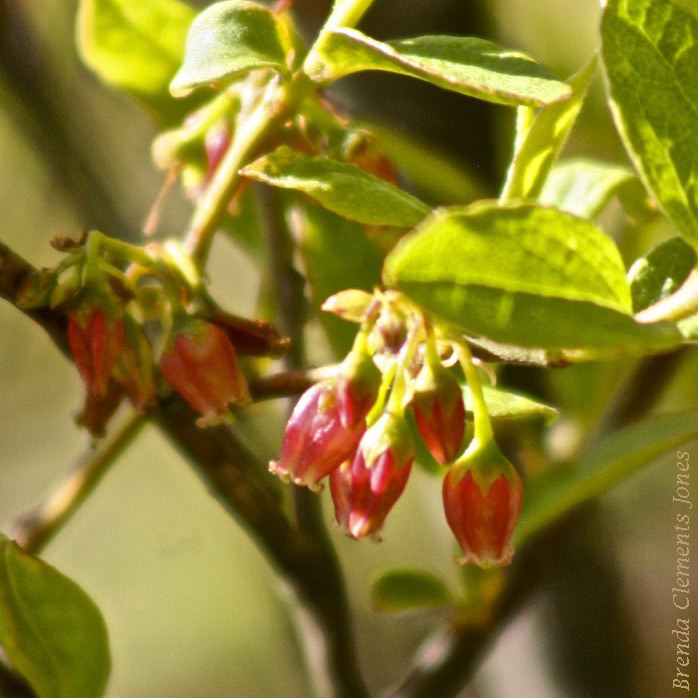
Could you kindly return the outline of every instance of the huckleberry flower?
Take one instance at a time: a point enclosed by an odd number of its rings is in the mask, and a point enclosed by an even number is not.
[[[404,417],[385,412],[365,433],[353,459],[344,463],[330,474],[330,487],[337,522],[345,534],[356,539],[375,533],[381,528],[387,515],[404,490],[414,458],[414,448]]]
[[[129,314],[124,314],[124,339],[123,348],[114,368],[113,374],[115,379],[124,389],[131,399],[137,410],[142,413],[146,408],[155,401],[156,393],[153,375],[153,360],[151,348],[142,328]]]
[[[270,462],[270,471],[299,485],[307,486],[313,489],[319,489],[319,481],[338,467],[344,461],[353,455],[365,429],[365,424],[361,422],[352,427],[343,426],[338,411],[335,384],[331,381],[323,381],[310,387],[297,402],[286,427],[279,460]]]
[[[356,350],[352,350],[343,362],[337,377],[336,389],[337,407],[340,420],[345,428],[352,428],[361,423],[369,412],[377,397],[381,382],[381,373],[373,361],[371,355],[362,348]]]
[[[67,329],[68,341],[73,358],[90,396],[99,398],[106,395],[112,370],[122,350],[123,344],[123,320],[120,314],[110,313],[111,318],[99,304],[84,304],[69,312]]]
[[[435,459],[442,465],[452,461],[458,453],[462,442],[465,430],[465,408],[461,388],[455,377],[438,363],[430,362],[424,365],[417,377],[411,405],[419,433]]]
[[[176,333],[174,340],[160,358],[159,367],[165,379],[202,417],[197,420],[198,426],[210,426],[220,423],[228,413],[229,404],[244,405],[251,401],[245,378],[240,368],[234,347],[223,330],[213,324],[200,320],[187,321],[185,328]]]
[[[493,440],[483,445],[474,440],[467,451],[451,468],[444,479],[443,488],[444,509],[447,521],[464,553],[463,562],[483,566],[508,564],[514,552],[509,543],[520,512],[522,497],[522,485],[519,475],[499,450]]]

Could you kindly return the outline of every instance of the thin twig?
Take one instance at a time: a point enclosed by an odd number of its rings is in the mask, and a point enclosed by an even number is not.
[[[38,554],[91,493],[111,466],[137,435],[145,422],[144,418],[137,414],[132,414],[122,425],[94,448],[90,448],[79,460],[73,470],[44,503],[35,510],[21,516],[12,526],[10,536],[29,553]]]

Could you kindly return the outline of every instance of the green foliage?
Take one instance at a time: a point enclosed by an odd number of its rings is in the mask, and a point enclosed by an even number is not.
[[[371,38],[354,29],[342,29],[327,33],[318,50],[325,63],[322,73],[311,77],[323,82],[329,82],[362,70],[383,70],[425,80],[445,89],[500,104],[543,106],[569,97],[570,89],[547,69],[525,54],[503,48],[483,39],[454,36],[420,36],[413,39],[399,39],[384,43]]]
[[[453,606],[454,600],[449,589],[440,578],[430,573],[419,570],[392,570],[381,575],[374,583],[371,590],[372,603],[375,609],[382,612],[390,612],[394,613]]]
[[[651,418],[608,436],[601,441],[575,465],[557,466],[527,483],[521,516],[512,540],[515,545],[522,543],[582,505],[596,499],[627,478],[665,453],[698,436],[698,412],[667,415]]]
[[[145,105],[163,126],[175,123],[192,108],[190,103],[178,103],[169,96],[169,83],[181,64],[185,37],[194,16],[191,6],[177,0],[149,0],[145,2],[134,2],[130,0],[80,0],[77,27],[77,46],[83,61],[105,82],[129,93]]]
[[[311,196],[329,210],[352,220],[369,225],[384,225],[400,227],[411,227],[423,219],[429,212],[429,208],[414,197],[388,182],[352,165],[321,156],[311,157],[292,150],[286,146],[281,146],[276,151],[257,160],[244,168],[241,172],[246,176],[279,187],[301,191]]]
[[[245,0],[229,0],[211,5],[196,17],[187,36],[183,63],[171,82],[170,89],[174,95],[186,94],[194,88],[210,84],[220,85],[240,75],[259,68],[269,68],[283,73],[287,72],[285,57],[290,47],[283,28],[271,11],[256,3]]]
[[[569,99],[542,109],[535,117],[531,114],[519,115],[515,152],[501,197],[503,201],[519,198],[537,198],[540,194],[552,165],[566,140],[581,108],[583,100],[596,68],[596,58],[592,58],[588,64],[569,81],[572,95]]]
[[[363,227],[313,204],[296,206],[291,215],[298,238],[298,246],[310,292],[311,300],[335,353],[341,357],[350,349],[356,331],[355,326],[329,313],[320,312],[321,305],[330,296],[349,287],[370,290],[379,283],[383,254],[377,243],[368,237]]]
[[[107,633],[103,618],[95,604],[78,585],[46,563],[23,552],[15,543],[0,534],[0,645],[16,668],[41,698],[97,698],[102,695],[108,678],[110,663]]]
[[[618,196],[630,213],[647,206],[644,188],[629,167],[581,158],[575,158],[558,163],[551,169],[540,194],[541,203],[553,206],[583,218],[595,219],[614,196]]]
[[[585,350],[640,351],[678,344],[677,330],[670,326],[640,325],[632,320],[629,288],[620,256],[613,242],[591,223],[562,212],[521,203],[498,207],[494,202],[480,202],[469,207],[449,209],[435,213],[404,239],[387,258],[384,269],[384,281],[466,333],[485,336],[499,342],[550,349]],[[588,358],[590,354],[566,351],[566,358]]]
[[[311,76],[319,82],[332,82],[344,76],[363,70],[380,70],[402,74],[421,79],[446,89],[500,104],[541,106],[567,98],[570,94],[569,88],[545,68],[523,53],[501,48],[492,42],[472,37],[427,36],[383,42],[377,41],[353,29],[339,29],[326,34],[318,48],[319,55],[325,63],[320,74]]]
[[[519,394],[495,387],[483,386],[483,391],[488,413],[494,419],[512,419],[536,417],[543,417],[546,423],[554,421],[558,415],[558,411],[554,408]],[[472,397],[466,385],[465,394],[465,405],[467,413],[472,414]]]
[[[636,261],[629,273],[634,313],[642,310],[666,297],[678,289],[685,280],[696,263],[696,253],[682,238],[677,236],[661,243],[654,248],[644,257]]]
[[[698,19],[694,13],[686,11],[686,5],[669,0],[609,0],[603,15],[602,28],[603,58],[610,90],[611,106],[624,143],[648,187],[668,217],[693,246],[698,246],[698,199],[696,154],[698,150],[698,133],[695,128],[698,105],[698,85],[695,79],[698,68]]]

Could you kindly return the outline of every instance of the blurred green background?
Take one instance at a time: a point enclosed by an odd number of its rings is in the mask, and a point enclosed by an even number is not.
[[[49,545],[43,557],[80,583],[101,607],[108,624],[113,661],[108,698],[221,697],[300,698],[310,694],[293,628],[273,572],[247,536],[208,494],[186,463],[153,427],[146,427],[70,523]],[[89,227],[136,240],[163,177],[150,162],[149,149],[155,130],[147,115],[126,97],[105,87],[81,66],[74,49],[75,0],[0,0],[0,238],[37,266],[53,264],[59,257],[47,243],[55,235],[75,236]],[[558,560],[549,582],[503,633],[464,696],[667,696],[675,670],[674,612],[670,590],[675,578],[674,459],[669,455],[606,497],[582,524]],[[78,374],[37,327],[4,302],[0,307],[0,530],[7,532],[13,519],[45,499],[88,445],[88,437],[73,424],[83,396]],[[368,606],[369,581],[390,565],[429,568],[456,583],[455,548],[441,511],[440,483],[417,471],[387,524],[381,545],[334,537],[348,575],[362,667],[375,696],[407,673],[411,654],[440,619],[439,613],[397,618],[376,616]],[[439,32],[480,35],[528,52],[564,77],[576,71],[596,48],[599,5],[595,0],[494,0],[490,2],[377,0],[361,28],[380,38]],[[513,113],[395,76],[374,74],[346,80],[334,96],[352,112],[401,130],[432,145],[495,194],[510,154]],[[576,424],[593,422],[624,378],[627,365],[573,368],[552,377],[529,373],[512,377],[568,410],[550,435],[563,451],[574,437]],[[216,243],[211,270],[214,294],[229,311],[254,315],[260,281],[251,260],[227,241]],[[599,76],[565,153],[623,160],[610,124]],[[267,458],[276,454],[282,423],[278,405],[252,409],[248,433],[254,449]],[[698,360],[686,357],[657,409],[697,407]],[[170,195],[160,229],[175,236],[186,223],[189,206],[182,195]],[[307,32],[316,27],[329,3],[297,1]],[[698,461],[698,443],[686,448]],[[611,210],[607,223],[614,227],[618,215]],[[327,521],[332,513],[324,492]]]

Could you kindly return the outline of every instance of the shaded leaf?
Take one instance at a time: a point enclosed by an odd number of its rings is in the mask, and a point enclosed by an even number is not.
[[[556,210],[520,203],[499,207],[493,202],[479,202],[471,206],[439,210],[399,242],[386,259],[383,275],[386,284],[402,291],[425,309],[448,321],[465,334],[480,335],[502,343],[564,351],[560,355],[570,360],[584,360],[615,352],[631,352],[676,345],[681,339],[673,324],[639,325],[631,316],[630,294],[622,262],[615,244],[590,222]]]
[[[473,37],[427,36],[383,42],[377,41],[353,29],[340,29],[328,33],[318,48],[319,55],[325,63],[320,74],[311,76],[317,81],[330,82],[349,74],[365,70],[381,70],[410,76],[427,81],[440,87],[491,102],[512,105],[524,104],[534,106],[549,104],[570,97],[570,88],[558,79],[548,70],[523,53],[503,48],[489,41]]]
[[[571,98],[543,109],[534,116],[530,115],[524,120],[519,119],[515,152],[501,197],[502,201],[518,198],[538,198],[553,163],[565,143],[580,110],[588,87],[596,67],[596,59],[594,56],[586,66],[568,81],[572,92]]]
[[[178,0],[149,0],[145,2],[134,2],[130,0],[80,0],[77,20],[77,44],[82,60],[105,82],[129,93],[148,107],[162,124],[172,124],[179,120],[192,106],[178,103],[169,95],[169,83],[181,64],[186,34],[195,14],[190,6]]]
[[[667,216],[694,247],[698,245],[698,133],[694,125],[698,116],[698,84],[695,79],[698,68],[698,19],[694,13],[686,11],[686,6],[670,0],[608,0],[602,19],[602,36],[603,58],[610,91],[611,107],[624,144],[646,184]]]
[[[262,5],[244,0],[229,0],[210,5],[196,17],[187,36],[183,64],[172,80],[170,88],[173,95],[186,94],[194,88],[211,84],[219,84],[236,76],[260,68],[270,68],[283,73],[287,72],[285,59],[288,46],[283,29],[273,13]]]
[[[596,218],[615,195],[624,199],[628,197],[626,190],[633,189],[634,199],[646,198],[643,187],[633,172],[627,167],[583,158],[567,160],[556,165],[552,168],[546,180],[540,195],[541,204],[551,205],[580,217],[591,219]]]
[[[644,257],[636,261],[631,268],[628,275],[630,281],[634,312],[638,312],[654,304],[670,295],[680,287],[696,264],[696,251],[682,238],[677,236],[661,243],[655,247]]]
[[[344,356],[351,348],[356,330],[356,326],[329,313],[320,312],[321,305],[330,296],[349,287],[371,291],[375,285],[379,284],[383,253],[377,244],[367,236],[363,227],[313,204],[293,206],[290,222],[302,260],[313,306],[335,352],[338,357]]]
[[[687,413],[664,415],[646,420],[606,437],[587,455],[582,457],[576,466],[558,467],[527,483],[520,519],[511,542],[516,546],[582,505],[602,495],[663,454],[689,440],[698,437],[698,412]]]
[[[106,627],[98,608],[80,587],[48,564],[25,553],[15,543],[0,534],[0,644],[15,667],[41,698],[94,698],[103,695],[109,673],[110,662]]]
[[[444,582],[438,577],[430,573],[419,570],[392,570],[381,575],[374,583],[371,590],[372,603],[375,609],[382,612],[400,612],[452,606],[454,600],[450,591]]]
[[[311,157],[293,150],[286,146],[282,146],[274,152],[260,158],[243,169],[241,174],[279,187],[301,191],[311,196],[329,210],[352,220],[371,225],[384,225],[402,227],[411,227],[423,219],[429,212],[429,208],[414,197],[390,183],[355,166],[322,156]]]

